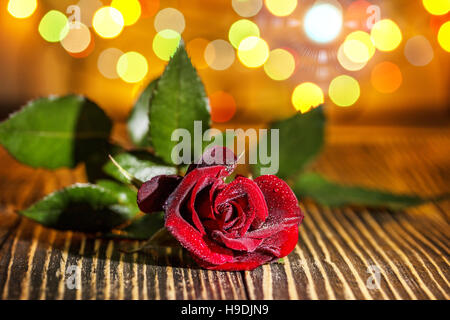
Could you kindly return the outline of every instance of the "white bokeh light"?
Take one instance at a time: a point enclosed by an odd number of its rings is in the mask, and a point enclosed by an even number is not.
[[[306,34],[312,41],[323,44],[333,41],[339,34],[342,28],[343,20],[342,13],[340,9],[333,5],[328,3],[316,4],[306,13],[304,21],[304,29]]]

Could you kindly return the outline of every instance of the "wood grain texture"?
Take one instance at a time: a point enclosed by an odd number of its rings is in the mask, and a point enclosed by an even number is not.
[[[309,200],[301,201],[306,218],[300,228],[299,243],[295,249],[283,262],[262,266],[250,272],[218,272],[199,269],[182,249],[167,248],[157,252],[127,254],[120,248],[139,246],[138,242],[97,239],[78,233],[49,230],[15,214],[15,210],[26,207],[41,196],[71,183],[84,180],[83,169],[50,171],[30,169],[17,163],[4,150],[0,148],[0,299],[450,299],[449,237],[450,201],[429,204],[399,212],[379,209],[353,208],[348,207],[336,209],[320,206]],[[328,143],[325,151],[312,169],[323,173],[334,180],[403,192],[432,195],[450,192],[450,130],[445,129],[334,128],[328,132]],[[375,289],[369,285],[374,271],[379,271],[380,287]],[[78,270],[78,281],[71,282],[72,270]]]

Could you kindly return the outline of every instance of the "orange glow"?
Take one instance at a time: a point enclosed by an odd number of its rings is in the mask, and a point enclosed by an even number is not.
[[[158,12],[160,5],[160,1],[158,0],[139,0],[141,7],[141,13],[143,18],[147,18],[152,17]]]
[[[350,27],[356,29],[367,29],[367,20],[368,16],[367,9],[371,4],[371,3],[365,0],[358,0],[351,3],[347,9],[345,13],[345,21],[347,21]]]
[[[372,70],[371,76],[371,80],[373,87],[377,90],[382,93],[391,93],[397,90],[400,86],[403,80],[401,71],[399,67],[395,64],[391,62],[382,62],[375,66]]]
[[[209,42],[208,40],[201,38],[197,38],[192,40],[187,43],[186,48],[188,54],[194,66],[198,69],[204,69],[208,67],[208,65],[205,59],[205,50]]]
[[[218,91],[209,96],[211,112],[211,118],[213,122],[226,122],[232,119],[236,111],[236,103],[233,97],[229,94],[222,91]]]
[[[437,34],[442,24],[446,23],[445,22],[450,20],[450,13],[445,14],[447,15],[435,16],[431,15],[430,18],[430,27],[433,31],[436,35]]]

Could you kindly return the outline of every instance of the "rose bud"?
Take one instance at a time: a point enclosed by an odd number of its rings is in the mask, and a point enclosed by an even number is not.
[[[141,210],[148,213],[159,210],[161,206],[161,201],[165,202],[163,206],[165,211],[165,226],[174,237],[189,251],[196,262],[202,267],[215,270],[251,270],[265,263],[275,261],[287,255],[294,249],[298,239],[298,228],[303,218],[296,196],[284,181],[273,175],[264,175],[253,180],[240,176],[228,184],[223,181],[236,166],[236,158],[230,149],[215,146],[205,152],[198,164],[191,165],[186,175],[182,178],[169,178],[166,186],[164,182],[167,178],[152,179],[147,186],[143,185],[139,191],[138,200]]]

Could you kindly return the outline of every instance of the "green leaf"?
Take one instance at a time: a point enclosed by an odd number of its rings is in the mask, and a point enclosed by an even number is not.
[[[302,171],[311,161],[315,159],[321,150],[324,143],[325,116],[323,111],[323,107],[319,106],[304,114],[299,113],[288,119],[272,123],[269,129],[279,129],[279,172],[276,174],[282,178],[289,178]],[[269,130],[267,137],[262,139],[258,145],[267,144],[269,152],[273,158],[273,152],[277,149],[272,147],[271,142],[272,132]],[[261,168],[266,167],[260,163],[252,166],[253,175],[257,176],[261,175]]]
[[[177,174],[177,168],[165,165],[157,158],[145,152],[131,152],[129,153],[121,153],[114,156],[115,161],[125,170],[134,177],[144,182],[155,176],[165,174]],[[103,168],[104,172],[119,181],[126,183],[131,183],[132,181],[123,175],[118,168],[114,165],[112,161],[109,161]]]
[[[335,207],[349,205],[357,206],[382,207],[398,210],[412,206],[416,206],[432,200],[439,200],[440,196],[434,199],[428,198],[422,198],[418,196],[412,195],[395,194],[390,192],[354,186],[347,186],[332,182],[315,173],[305,173],[300,176],[295,183],[293,190],[298,197],[309,197],[315,200],[320,204]]]
[[[107,181],[100,181],[100,185],[86,184],[76,184],[55,192],[47,196],[27,209],[19,212],[20,214],[37,222],[47,227],[63,230],[68,230],[88,232],[97,232],[108,231],[126,222],[136,216],[139,211],[136,204],[136,192],[125,186],[120,185],[116,183]]]
[[[172,132],[176,129],[186,129],[190,132],[192,139],[194,136],[194,121],[201,121],[203,131],[209,128],[210,115],[207,109],[207,103],[206,94],[203,85],[186,52],[183,46],[180,45],[158,82],[151,101],[150,114],[150,131],[153,146],[156,154],[168,163],[172,163],[171,154],[173,147],[180,143],[177,141],[171,141]]]
[[[161,211],[161,213],[157,213],[147,214],[139,217],[132,221],[130,225],[113,233],[107,233],[106,237],[127,239],[144,240],[151,238],[157,231],[164,227],[164,215]]]
[[[128,206],[132,218],[140,211],[137,205],[137,191],[129,186],[118,183],[114,181],[102,179],[97,181],[96,185],[105,189],[113,193],[119,197],[119,204]]]
[[[19,161],[33,167],[42,167],[52,169],[63,167],[75,167],[77,163],[84,161],[94,153],[101,152],[107,148],[111,126],[111,122],[104,112],[94,103],[81,96],[69,95],[70,96],[44,98],[38,99],[31,102],[21,110],[13,114],[6,120],[0,124],[0,143]]]
[[[153,92],[159,79],[156,79],[151,82],[141,94],[138,100],[134,106],[130,115],[127,122],[127,126],[131,141],[138,147],[147,147],[151,146],[151,139],[149,131],[149,114],[150,102],[152,98]]]

